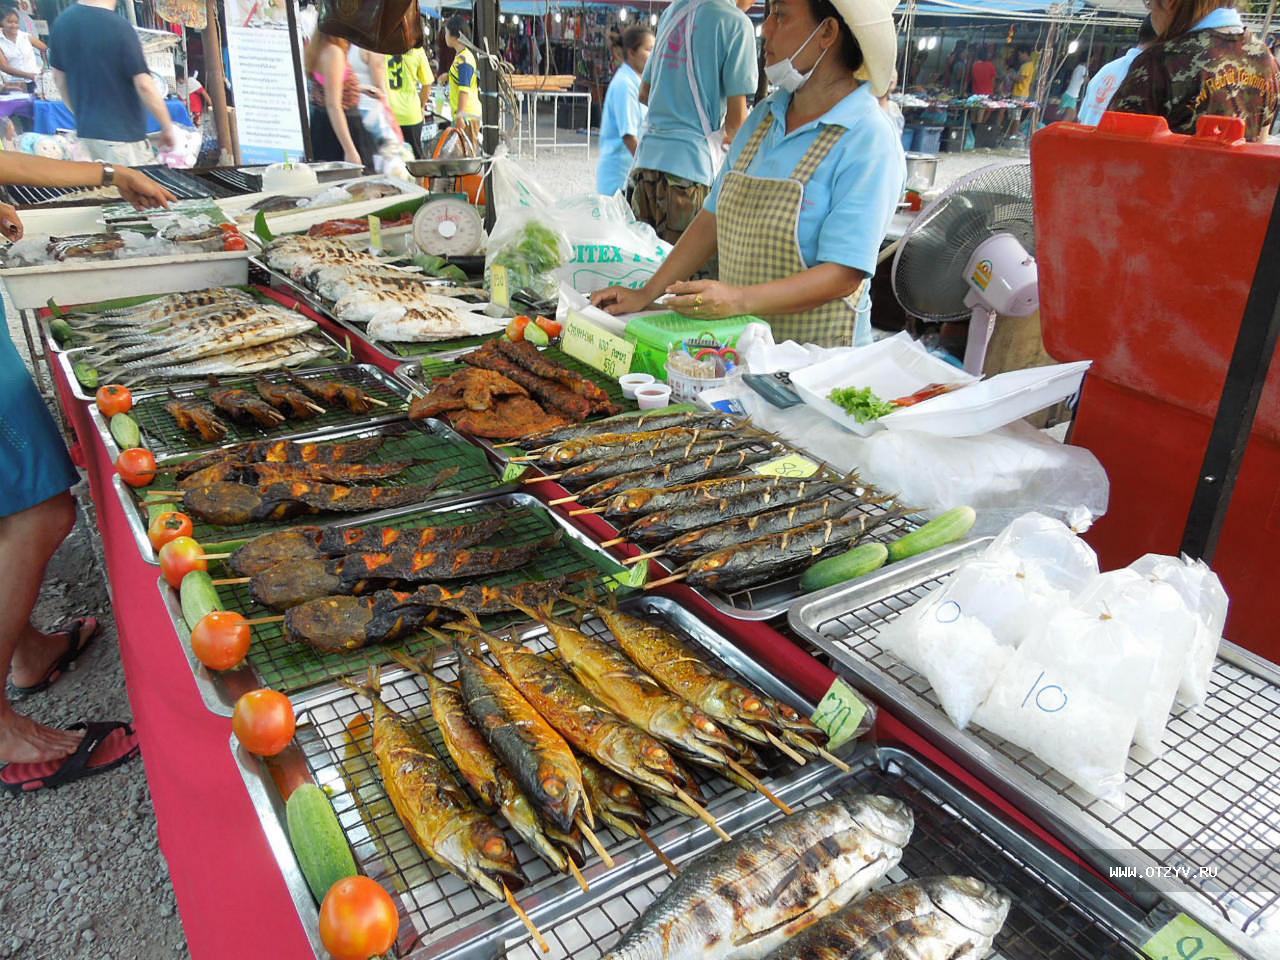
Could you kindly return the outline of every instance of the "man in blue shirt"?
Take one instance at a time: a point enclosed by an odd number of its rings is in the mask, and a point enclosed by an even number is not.
[[[610,83],[603,104],[599,138],[600,156],[597,169],[597,193],[609,196],[625,188],[646,114],[646,108],[639,100],[642,73],[654,48],[654,34],[646,25],[636,25],[627,29],[622,36],[623,60]]]
[[[154,152],[146,140],[145,106],[161,125],[161,147],[172,148],[176,143],[175,128],[160,92],[150,74],[137,33],[126,20],[115,13],[116,0],[81,0],[56,18],[49,41],[51,66],[62,99],[76,115],[77,134],[92,158],[110,163],[140,165],[155,162]]]
[[[1137,46],[1130,48],[1123,56],[1105,64],[1089,82],[1079,108],[1078,119],[1080,123],[1096,126],[1128,73],[1130,66],[1140,53],[1156,41],[1157,36],[1148,15],[1139,26]]]
[[[643,73],[639,99],[648,106],[648,116],[635,158],[633,208],[638,219],[652,225],[663,240],[675,244],[700,209],[723,160],[723,145],[730,143],[747,115],[747,97],[755,94],[758,77],[754,28],[745,13],[754,0],[711,0],[675,0],[659,20],[655,50]]]

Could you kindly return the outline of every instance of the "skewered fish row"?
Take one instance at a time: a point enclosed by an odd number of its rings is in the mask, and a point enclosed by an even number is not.
[[[242,463],[319,463],[326,464],[359,462],[376,453],[386,440],[384,435],[374,436],[336,443],[298,442],[287,440],[267,440],[251,441],[222,448],[184,461],[177,471],[177,477],[180,481],[205,468],[226,461]]]
[[[396,461],[377,464],[341,463],[334,464],[294,463],[240,463],[232,461],[224,461],[198,471],[178,482],[179,489],[185,489],[206,486],[219,481],[256,485],[302,481],[337,483],[355,483],[379,480],[394,477],[413,466],[415,461]]]
[[[280,308],[254,306],[241,309],[221,317],[221,324],[204,324],[196,330],[184,328],[167,340],[155,343],[155,355],[126,360],[117,366],[120,371],[127,373],[191,363],[223,355],[227,355],[296,338],[315,329],[318,324],[301,314]],[[134,348],[129,355],[135,355],[140,348]]]
[[[708,460],[762,441],[761,437],[754,435],[726,435],[716,430],[710,434],[695,433],[691,439],[681,435],[661,437],[637,448],[630,448],[620,453],[605,454],[600,458],[570,468],[559,475],[559,482],[571,490],[623,475],[629,475],[639,471],[654,471],[663,466]]]
[[[720,424],[708,424],[704,426],[692,427],[681,426],[629,433],[602,434],[588,439],[566,441],[543,448],[540,452],[528,459],[541,466],[554,467],[573,467],[604,456],[627,455],[656,442],[667,441],[673,444],[699,439],[719,439],[733,434],[729,431],[720,428]]]
[[[690,562],[700,556],[753,540],[766,535],[777,534],[819,521],[839,519],[860,506],[863,501],[824,496],[816,499],[718,523],[688,532],[663,543],[661,552],[665,561],[678,564]]]
[[[429,857],[498,900],[504,901],[503,885],[516,890],[526,883],[513,852],[499,828],[473,805],[417,726],[383,703],[377,667],[371,667],[365,685],[341,681],[374,704],[373,750],[388,797],[411,838]]]
[[[521,446],[527,450],[536,451],[559,443],[580,440],[607,434],[652,431],[675,427],[693,428],[700,427],[714,427],[732,425],[736,419],[722,414],[709,414],[699,411],[681,411],[671,412],[660,410],[636,415],[620,415],[590,422],[573,424],[530,435],[523,440]]]
[[[632,520],[658,511],[693,506],[726,497],[753,495],[763,496],[781,487],[797,483],[795,479],[767,476],[739,476],[718,477],[664,487],[638,487],[620,492],[610,497],[603,505],[604,516],[611,521]]]
[[[111,339],[90,353],[95,363],[111,359],[127,370],[151,362],[139,359],[166,352],[174,359],[187,360],[242,347],[256,345],[262,332],[264,320],[287,322],[291,319],[289,310],[252,302],[227,308],[204,309],[187,315],[179,323],[159,332],[149,330],[127,337]],[[294,326],[293,333],[305,332],[315,325],[294,313],[292,319],[301,319],[312,326]],[[244,333],[243,343],[235,339]]]
[[[770,449],[748,449],[740,448],[715,453],[693,459],[669,462],[616,475],[591,484],[578,492],[579,502],[592,504],[621,492],[642,487],[659,487],[672,486],[699,478],[718,477],[737,473],[754,464],[775,458],[778,451]]]
[[[210,377],[212,388],[209,394],[209,399],[213,406],[239,421],[251,422],[265,428],[271,428],[285,422],[286,418],[276,408],[241,388],[219,386],[216,378]]]
[[[881,796],[846,795],[749,832],[691,862],[634,923],[604,960],[733,960],[760,957],[870,888],[898,864],[915,825],[910,809],[899,801]]]
[[[314,398],[334,406],[339,405],[345,406],[352,413],[368,413],[374,408],[374,402],[370,397],[356,386],[338,381],[329,381],[312,378],[291,378],[292,382]]]
[[[270,383],[260,379],[255,381],[255,388],[261,398],[291,419],[306,420],[325,412],[324,408],[312,401],[299,389],[289,384]]]
[[[161,366],[148,366],[136,375],[152,378],[182,378],[212,375],[228,375],[247,374],[300,366],[323,357],[330,350],[330,345],[317,337],[303,335],[277,339],[251,347],[233,349],[227,352],[184,363],[167,363]]]
[[[196,399],[181,399],[170,392],[171,399],[165,403],[164,408],[181,430],[198,434],[203,441],[215,442],[224,438],[229,430],[226,424],[222,422],[209,404]]]

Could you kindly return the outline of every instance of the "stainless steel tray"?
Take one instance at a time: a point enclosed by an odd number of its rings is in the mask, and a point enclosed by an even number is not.
[[[272,430],[232,422],[229,417],[221,417],[238,436],[230,436],[220,443],[205,442],[190,434],[180,434],[184,442],[190,437],[192,444],[179,449],[165,437],[149,430],[146,423],[140,423],[144,439],[143,446],[151,450],[160,464],[251,440],[313,438],[405,419],[408,403],[403,401],[400,406],[377,407],[367,415],[334,409],[332,418],[323,417],[306,420],[291,420]],[[299,379],[343,377],[344,381],[367,388],[374,384],[391,396],[407,401],[409,393],[402,381],[371,364],[347,364],[291,371],[291,375]],[[189,398],[206,391],[208,386],[187,386],[169,391],[156,389],[140,391],[134,395],[134,419],[144,401],[168,397],[170,392],[180,398]],[[119,455],[120,449],[110,431],[108,418],[104,417],[94,404],[90,409],[90,416],[112,460]],[[255,375],[219,379],[223,387],[251,383],[259,379],[269,382],[279,382],[287,380],[285,373],[273,371]],[[179,434],[174,427],[161,433]],[[169,415],[156,412],[157,417]],[[442,429],[454,432],[442,424]]]
[[[442,457],[433,464],[442,468],[458,465],[463,472],[450,483],[466,484],[471,488],[449,493],[449,484],[444,485],[431,505],[458,503],[515,490],[515,484],[503,483],[478,456],[473,463],[466,463],[474,447],[442,421],[429,418],[403,424],[404,431],[419,430],[450,443],[456,449],[447,457]],[[147,562],[156,564],[157,558],[147,535],[148,515],[140,494],[145,494],[146,487],[135,490],[125,485],[118,475],[113,475],[112,481],[140,552]],[[344,430],[291,437],[296,442],[313,440],[323,442],[371,436],[401,427],[384,422],[369,426],[349,427]],[[228,534],[216,539],[204,536],[197,525],[196,536],[206,546],[257,535],[251,528],[237,535],[236,528],[225,528]],[[159,465],[162,471],[180,458],[170,458]],[[293,521],[286,521],[272,525],[278,529],[290,525]],[[426,465],[424,461],[410,469]],[[305,516],[296,522],[307,522]],[[355,522],[362,522],[357,514]]]
[[[467,512],[509,508],[530,511],[543,520],[545,525],[562,531],[568,550],[577,555],[576,568],[596,567],[604,577],[623,572],[623,568],[579,531],[549,510],[536,498],[520,493],[503,493],[490,497],[474,497],[464,501],[441,505],[419,505],[350,518],[334,524],[340,528],[388,523],[427,513],[452,517]],[[183,617],[178,593],[160,577],[158,584],[178,638],[189,661],[199,689],[207,707],[216,714],[230,717],[236,700],[241,693],[266,685],[281,687],[271,676],[265,680],[249,661],[233,671],[210,671],[196,660],[190,649],[190,631]],[[391,658],[382,651],[405,646],[400,644],[384,648],[366,648],[357,655],[350,655],[352,673],[361,672],[368,662],[389,663]],[[566,572],[563,561],[549,553],[539,563],[539,574],[545,576]],[[264,608],[239,611],[255,616],[273,612]],[[277,656],[273,653],[269,658],[272,670],[277,670]],[[270,624],[266,629],[278,636],[280,627]],[[305,699],[312,694],[303,693],[296,696]],[[229,604],[228,609],[235,609],[237,604]]]
[[[881,627],[941,583],[976,547],[923,557],[912,566],[892,566],[874,578],[820,592],[792,608],[788,622],[796,632],[828,654],[856,686],[914,726],[1054,832],[1117,884],[1148,903],[1161,895],[1246,956],[1273,957],[1280,938],[1280,871],[1275,860],[1280,833],[1276,812],[1280,799],[1280,671],[1273,665],[1225,641],[1214,669],[1209,700],[1195,717],[1184,713],[1171,719],[1165,738],[1166,754],[1161,760],[1131,756],[1127,770],[1128,809],[1122,812],[1090,796],[1024,750],[975,727],[960,732],[943,713],[927,681],[884,652],[876,640]]]

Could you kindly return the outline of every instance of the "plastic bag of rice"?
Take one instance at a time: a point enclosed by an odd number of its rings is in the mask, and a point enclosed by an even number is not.
[[[1029,567],[1038,568],[1051,587],[1074,593],[1100,572],[1097,557],[1091,547],[1063,522],[1035,512],[1030,512],[1016,519],[997,536],[984,554],[989,558],[1011,553]]]
[[[993,553],[988,551],[980,558],[963,563],[941,589],[941,601],[955,604],[963,616],[973,618],[985,624],[1000,644],[1016,647],[1037,627],[1070,602],[1070,594],[1065,590],[1054,588],[1037,564],[1025,562],[1011,552]]]

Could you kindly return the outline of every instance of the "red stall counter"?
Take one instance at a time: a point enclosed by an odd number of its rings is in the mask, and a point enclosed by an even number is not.
[[[1194,137],[1170,133],[1163,118],[1108,113],[1097,128],[1057,123],[1034,136],[1031,151],[1042,321],[1047,351],[1061,362],[1093,358],[1069,441],[1097,455],[1112,482],[1109,511],[1087,535],[1106,569],[1123,566],[1146,552],[1177,553],[1280,181],[1280,147],[1244,143],[1241,121],[1204,117]],[[1280,594],[1271,571],[1280,554],[1280,364],[1272,364],[1213,563],[1231,599],[1226,636],[1272,661],[1280,660]]]

